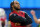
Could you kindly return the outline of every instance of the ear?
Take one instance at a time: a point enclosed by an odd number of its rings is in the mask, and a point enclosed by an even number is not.
[[[12,7],[14,7],[13,4]]]

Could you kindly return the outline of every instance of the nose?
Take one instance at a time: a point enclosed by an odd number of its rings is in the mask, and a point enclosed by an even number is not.
[[[20,6],[19,3],[18,6]]]

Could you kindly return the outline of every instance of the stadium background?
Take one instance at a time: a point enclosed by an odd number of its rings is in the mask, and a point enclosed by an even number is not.
[[[32,22],[32,27],[37,27],[38,24],[35,23],[32,15],[31,15],[30,11],[33,10],[36,12],[36,17],[39,18],[40,18],[40,0],[16,0],[20,3],[20,7],[22,8],[19,8],[23,11],[27,12],[27,14],[32,18],[33,24]],[[0,0],[0,8],[4,8],[6,12],[7,18],[8,21],[9,17],[9,13],[11,12],[10,7],[10,3],[15,0]]]

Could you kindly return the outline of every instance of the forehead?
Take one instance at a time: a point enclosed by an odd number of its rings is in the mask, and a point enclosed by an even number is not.
[[[18,3],[19,5],[19,2],[18,1],[14,1],[14,3]]]

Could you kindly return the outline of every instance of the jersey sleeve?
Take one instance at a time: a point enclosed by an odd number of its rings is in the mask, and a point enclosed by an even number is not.
[[[22,17],[17,15],[18,14],[12,14],[10,17],[9,15],[10,21],[17,23],[20,23],[24,21],[24,23],[26,19]]]
[[[31,24],[32,22],[32,20],[30,16],[29,17],[27,13],[25,13],[25,17],[28,22],[28,24]]]

